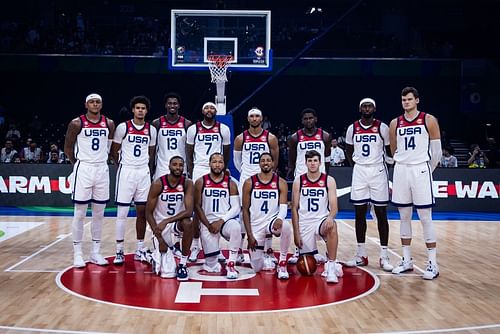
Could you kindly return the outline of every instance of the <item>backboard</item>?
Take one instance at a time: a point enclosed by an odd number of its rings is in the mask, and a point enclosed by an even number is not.
[[[169,50],[169,69],[176,70],[203,69],[208,68],[208,55],[232,55],[233,59],[230,65],[231,70],[249,71],[268,70],[272,69],[271,30],[271,12],[258,10],[183,10],[173,9],[171,13],[171,46]]]

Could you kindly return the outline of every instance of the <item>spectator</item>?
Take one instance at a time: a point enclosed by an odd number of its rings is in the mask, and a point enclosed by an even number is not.
[[[345,155],[343,149],[338,146],[337,139],[332,139],[331,144],[331,149],[330,166],[336,166],[336,167],[345,165],[344,164],[345,158]]]
[[[12,140],[6,140],[4,147],[1,149],[1,153],[0,162],[3,163],[9,163],[13,162],[14,158],[14,157],[18,152],[13,148],[13,144]]]
[[[468,161],[467,159],[468,168],[486,168],[489,162],[489,160],[486,155],[480,148],[478,144],[472,144],[468,153]]]
[[[15,154],[13,158],[13,161],[11,162],[16,163],[20,163],[22,162],[19,154]]]
[[[40,163],[43,156],[43,152],[42,152],[41,148],[37,147],[37,143],[33,141],[30,141],[28,146],[24,147],[22,151],[21,152],[21,161],[27,163]]]
[[[21,135],[20,131],[16,129],[16,124],[13,123],[9,125],[9,129],[6,134],[5,139],[10,140],[12,141],[13,145],[16,145],[19,141],[21,137]]]
[[[59,163],[61,163],[65,162],[66,158],[64,152],[58,148],[57,144],[53,142],[50,145],[50,151],[48,159],[49,158],[50,160],[50,154],[54,151],[56,151],[58,154]]]
[[[488,167],[493,168],[499,168],[500,166],[500,152],[497,144],[495,138],[491,137],[490,136],[487,140],[488,151],[486,152],[486,156],[489,161]]]
[[[458,167],[458,163],[457,159],[453,154],[454,152],[452,147],[445,147],[443,150],[443,154],[440,161],[440,167],[449,168],[454,168]]]
[[[263,119],[262,126],[262,128],[265,130],[269,130],[270,132],[272,124],[271,123],[267,115],[265,115]]]
[[[63,159],[62,161],[59,156],[59,152],[56,150],[51,150],[49,154],[49,157],[47,161],[48,164],[55,164],[62,163]]]

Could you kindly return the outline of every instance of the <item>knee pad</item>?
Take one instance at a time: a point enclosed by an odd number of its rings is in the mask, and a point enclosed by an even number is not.
[[[436,235],[433,223],[431,213],[431,209],[429,208],[425,208],[427,209],[417,209],[417,212],[422,225],[423,230],[423,234],[425,243],[435,243],[436,241]]]
[[[411,239],[412,237],[411,216],[412,218],[412,207],[401,207],[397,210],[399,210],[400,218],[400,237],[403,239]]]

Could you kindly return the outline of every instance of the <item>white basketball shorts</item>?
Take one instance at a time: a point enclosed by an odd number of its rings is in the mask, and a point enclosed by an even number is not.
[[[396,163],[394,168],[392,196],[392,203],[396,206],[404,207],[407,206],[414,206],[417,208],[428,208],[433,206],[435,202],[432,191],[432,174],[429,164],[426,162],[421,164],[409,165]]]
[[[106,162],[100,163],[89,163],[78,161],[74,164],[72,176],[70,178],[70,182],[72,186],[72,194],[71,198],[74,203],[81,204],[86,204],[92,202],[103,204],[107,203],[109,200],[109,189],[110,185],[109,170],[108,166]]]
[[[115,201],[117,205],[128,206],[134,201],[136,205],[146,205],[149,190],[151,183],[149,166],[128,166],[120,165],[117,171],[115,193]]]
[[[375,205],[380,206],[386,206],[389,201],[389,189],[387,168],[385,164],[381,163],[382,164],[365,165],[355,164],[353,169],[350,201],[355,205],[362,205],[371,202]]]

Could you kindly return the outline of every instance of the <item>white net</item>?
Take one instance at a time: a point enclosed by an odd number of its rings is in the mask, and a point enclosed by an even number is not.
[[[226,73],[231,60],[232,60],[232,56],[222,55],[223,56],[216,55],[218,56],[209,56],[208,61],[208,65],[211,75],[211,83],[217,83],[226,82],[228,81]]]

